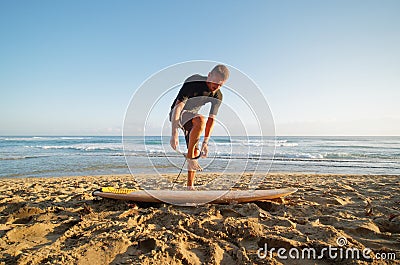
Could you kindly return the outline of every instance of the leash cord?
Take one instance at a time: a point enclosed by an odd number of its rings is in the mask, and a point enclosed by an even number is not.
[[[178,175],[175,180],[174,180],[172,189],[173,189],[176,183],[179,178],[185,164],[187,159],[185,158],[184,162],[182,166]]]

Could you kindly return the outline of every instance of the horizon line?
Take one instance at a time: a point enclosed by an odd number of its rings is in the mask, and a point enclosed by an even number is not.
[[[245,136],[252,137],[400,137],[400,135],[352,135],[348,134],[350,135],[279,135],[271,136],[249,135],[214,135],[210,137],[247,137]],[[0,137],[143,137],[143,135],[130,135],[126,136],[120,135],[50,135],[42,134],[44,135],[38,134],[25,134],[21,135],[0,135]],[[147,135],[144,137],[169,137],[169,135]]]

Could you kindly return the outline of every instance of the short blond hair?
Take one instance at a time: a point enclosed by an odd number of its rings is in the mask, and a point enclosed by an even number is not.
[[[217,73],[225,80],[227,80],[229,77],[229,73],[230,75],[229,69],[224,65],[220,64],[218,65],[217,65],[213,68],[211,72],[213,73]]]

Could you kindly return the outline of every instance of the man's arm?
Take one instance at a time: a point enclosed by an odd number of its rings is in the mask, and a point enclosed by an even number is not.
[[[204,142],[208,143],[210,137],[214,126],[214,122],[215,116],[216,115],[210,114],[207,120],[205,129]]]
[[[204,140],[203,144],[204,146],[204,143],[208,144],[209,139],[211,135],[214,125],[215,118],[220,106],[222,102],[223,96],[221,92],[219,90],[218,93],[215,94],[214,98],[211,99],[211,106],[208,119],[206,124]]]
[[[177,100],[177,101],[173,110],[173,112],[171,116],[171,122],[172,128],[170,144],[175,151],[179,144],[178,138],[179,132],[178,133],[179,127],[179,119],[182,111],[185,105],[185,103],[181,101]]]

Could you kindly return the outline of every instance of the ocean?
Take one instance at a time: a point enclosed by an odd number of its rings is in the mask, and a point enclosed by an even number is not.
[[[229,172],[255,171],[260,172],[295,172],[318,173],[351,174],[369,174],[400,175],[400,137],[291,137],[281,136],[274,139],[262,139],[258,137],[211,137],[209,158],[199,160],[206,172],[222,171]],[[169,137],[148,136],[144,139],[140,137],[126,137],[122,145],[122,137],[114,136],[67,136],[35,136],[13,137],[1,136],[0,141],[0,177],[5,178],[96,175],[125,174],[129,173],[128,163],[133,174],[144,173],[178,173],[184,161],[183,156],[173,151],[169,146]],[[184,140],[180,138],[181,149],[184,150]]]

